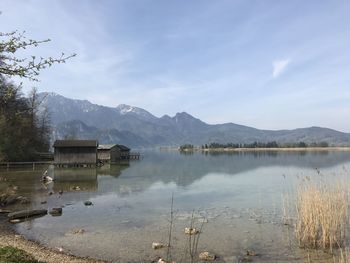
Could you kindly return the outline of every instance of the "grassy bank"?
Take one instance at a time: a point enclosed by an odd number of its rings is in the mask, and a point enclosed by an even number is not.
[[[23,250],[10,246],[5,246],[7,247],[0,247],[0,263],[19,263],[17,262],[26,263],[39,263],[39,261],[34,258],[34,257]]]

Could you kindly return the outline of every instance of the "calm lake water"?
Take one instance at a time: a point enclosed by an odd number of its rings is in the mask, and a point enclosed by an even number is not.
[[[218,154],[207,154],[197,153],[184,155],[177,152],[143,152],[144,159],[121,165],[106,166],[96,169],[60,169],[49,167],[49,173],[56,180],[46,186],[40,183],[40,177],[48,167],[41,167],[36,169],[0,170],[1,176],[7,178],[6,182],[0,182],[0,192],[12,185],[18,186],[18,193],[31,199],[30,208],[44,208],[63,207],[63,215],[54,217],[49,215],[14,225],[15,229],[21,234],[53,248],[61,248],[65,251],[81,256],[86,256],[118,262],[149,262],[158,256],[165,257],[167,249],[152,250],[152,242],[168,242],[172,194],[174,199],[173,209],[174,213],[171,249],[172,258],[178,262],[188,262],[187,256],[189,245],[188,236],[184,234],[184,228],[190,226],[192,216],[195,227],[203,226],[197,251],[210,251],[219,256],[218,262],[242,262],[247,250],[253,251],[258,255],[250,258],[255,262],[304,262],[310,259],[322,262],[333,262],[333,256],[321,251],[308,251],[298,248],[292,227],[282,224],[282,196],[287,194],[292,196],[295,188],[305,176],[315,177],[348,175],[347,171],[350,166],[350,152],[270,152]],[[94,204],[90,206],[84,205],[85,200],[90,200]],[[80,229],[84,229],[85,233],[73,233]],[[81,190],[74,190],[77,185]]]

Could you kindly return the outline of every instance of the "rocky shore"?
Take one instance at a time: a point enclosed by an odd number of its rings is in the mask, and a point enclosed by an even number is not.
[[[56,250],[46,247],[38,243],[33,241],[27,240],[22,236],[15,233],[11,228],[7,220],[6,215],[0,213],[0,247],[11,246],[23,250],[32,256],[40,262],[55,263],[63,263],[67,262],[74,263],[102,263],[105,261],[101,261],[87,258],[81,258],[65,253],[64,251],[60,252],[58,249]]]

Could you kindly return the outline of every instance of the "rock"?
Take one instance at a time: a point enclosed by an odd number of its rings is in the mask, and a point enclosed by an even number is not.
[[[17,201],[17,196],[13,195],[7,195],[6,199],[5,197],[4,200],[2,202],[3,205],[8,205],[15,204],[18,200]]]
[[[40,209],[38,210],[25,210],[14,212],[8,214],[8,217],[10,220],[15,219],[27,218],[37,216],[43,216],[47,214],[47,210],[45,209]]]
[[[152,243],[152,248],[156,250],[156,249],[160,249],[165,247],[165,245],[161,243],[155,242]]]
[[[52,208],[49,213],[50,215],[55,216],[61,216],[62,214],[62,208],[58,207],[60,208]]]
[[[159,258],[157,262],[158,263],[167,263],[164,259],[160,258]]]
[[[9,210],[0,209],[0,214],[5,213],[11,213],[11,211]]]
[[[199,231],[195,228],[185,228],[184,230],[185,234],[191,235],[195,235],[199,233]]]
[[[73,185],[72,190],[79,191],[81,190],[79,186],[74,186]]]
[[[58,194],[59,192],[59,195],[62,195],[63,194],[63,190],[59,190]]]
[[[17,191],[18,190],[18,186],[14,186],[11,188],[15,191]]]
[[[250,250],[247,250],[246,253],[247,256],[257,256],[257,255],[254,251]]]
[[[49,194],[49,196],[53,195],[53,192],[49,192],[48,196]]]
[[[22,220],[18,219],[13,219],[9,221],[10,223],[14,224],[22,222]]]
[[[27,197],[19,196],[15,199],[21,203],[19,204],[29,204],[30,202],[30,201]]]
[[[84,204],[86,206],[91,206],[94,204],[90,201],[85,201]]]
[[[85,232],[85,230],[83,229],[74,229],[76,230],[72,230],[71,233],[74,234],[84,234]]]
[[[42,201],[41,204],[46,204],[48,202],[46,201]]]
[[[205,251],[207,252],[201,252],[199,255],[199,259],[206,261],[214,261],[216,259],[216,255],[212,253]]]

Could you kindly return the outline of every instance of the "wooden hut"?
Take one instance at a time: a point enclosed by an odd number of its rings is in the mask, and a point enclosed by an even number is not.
[[[129,160],[130,150],[129,148],[123,145],[113,144],[111,145],[99,145],[98,150],[98,160],[104,163],[113,163],[117,162],[121,160]]]
[[[116,161],[117,157],[117,152],[118,150],[116,146],[118,146],[115,144],[112,144],[108,145],[99,145],[98,148],[98,159],[99,161],[104,163],[108,163]]]
[[[96,165],[97,161],[97,154],[98,140],[56,140],[53,146],[54,148],[54,161],[56,165],[77,166],[87,166]]]
[[[118,151],[117,156],[119,159],[120,160],[129,160],[130,156],[130,148],[127,147],[123,145],[119,145],[119,144],[117,145]]]

